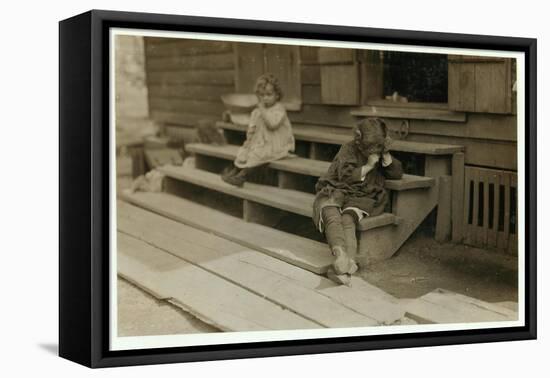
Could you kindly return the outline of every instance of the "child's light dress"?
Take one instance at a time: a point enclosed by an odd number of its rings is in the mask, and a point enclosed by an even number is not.
[[[234,163],[238,168],[250,168],[258,166],[289,156],[289,153],[294,151],[295,147],[295,140],[292,131],[291,124],[284,107],[281,103],[276,103],[272,106],[265,109],[265,114],[263,117],[259,108],[252,110],[250,121],[247,132],[247,139],[240,148]]]

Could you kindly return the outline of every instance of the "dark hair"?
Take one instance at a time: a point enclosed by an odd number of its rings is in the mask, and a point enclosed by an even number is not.
[[[271,84],[279,100],[281,100],[283,96],[283,93],[278,80],[272,73],[267,73],[260,76],[255,83],[254,92],[258,95],[261,90],[265,88],[268,84]]]
[[[354,139],[356,144],[366,147],[377,145],[382,146],[385,152],[388,149],[390,141],[387,130],[387,126],[383,120],[379,118],[365,118],[358,123],[354,129]]]

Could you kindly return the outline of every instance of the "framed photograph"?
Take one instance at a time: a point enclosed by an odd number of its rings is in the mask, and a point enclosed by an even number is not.
[[[536,338],[536,45],[535,39],[103,11],[94,10],[60,22],[60,296],[59,355],[90,367],[99,367],[531,339]]]

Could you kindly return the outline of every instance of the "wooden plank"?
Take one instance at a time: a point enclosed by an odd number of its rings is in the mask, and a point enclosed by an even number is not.
[[[302,102],[305,104],[322,104],[321,91],[321,86],[317,84],[309,84],[305,85],[302,85]]]
[[[120,197],[131,203],[184,224],[203,230],[253,249],[259,250],[266,254],[315,273],[321,274],[326,272],[333,259],[328,248],[325,244],[317,242],[257,224],[247,223],[240,219],[192,202],[188,200],[164,193],[138,193],[133,194],[125,193]]]
[[[477,240],[479,224],[479,170],[475,169],[472,169],[471,174],[471,178],[473,182],[474,186],[473,195],[473,211],[471,229],[470,229],[472,234],[471,239],[472,245],[477,245],[478,238]]]
[[[285,213],[277,209],[271,208],[251,201],[245,200],[243,202],[243,221],[251,223],[255,223],[270,227],[274,227],[283,217]]]
[[[493,201],[490,205],[493,209],[492,227],[488,229],[487,244],[488,248],[497,248],[498,221],[499,223],[499,203],[500,197],[499,188],[500,182],[499,178],[500,176],[492,172],[488,174],[488,178],[489,188],[492,184],[493,190]]]
[[[195,127],[202,120],[208,120],[215,121],[219,119],[219,114],[199,114],[195,112],[187,113],[164,111],[152,109],[151,112],[151,118],[158,122],[166,124],[171,124],[180,126],[191,127]]]
[[[301,103],[302,89],[300,75],[300,47],[289,45],[265,44],[264,48],[266,72],[270,72],[277,77],[284,95],[284,101],[292,103]]]
[[[463,219],[464,207],[464,153],[454,153],[452,160],[452,207],[451,211],[452,215],[452,239],[453,243],[461,243],[464,236],[464,217]]]
[[[186,113],[186,112],[198,114],[209,114],[216,115],[219,119],[225,108],[221,101],[205,101],[189,100],[174,98],[150,98],[149,105],[151,109],[169,112],[175,112]]]
[[[327,172],[331,162],[295,157],[291,157],[275,161],[268,165],[272,168],[282,171],[317,177]],[[185,146],[187,152],[229,160],[235,160],[239,146],[233,145],[218,146],[205,144],[193,143]],[[404,174],[402,179],[396,180],[387,179],[385,182],[386,188],[390,190],[405,190],[430,187],[434,185],[435,181],[433,178],[413,175]]]
[[[315,46],[300,46],[300,59],[303,65],[304,64],[318,64],[319,62],[318,55],[319,47]]]
[[[381,324],[381,320],[376,318],[375,304],[389,308],[395,308],[394,304],[374,298],[367,304],[356,301],[349,303],[341,299],[341,295],[331,295],[319,292],[315,288],[326,286],[333,287],[334,283],[327,279],[254,251],[244,251],[240,245],[235,244],[231,247],[231,242],[181,224],[126,204],[131,207],[120,214],[118,225],[119,229],[156,247],[164,250],[246,289],[325,327],[338,327],[371,326]],[[296,279],[295,276],[306,277],[309,279]],[[348,288],[350,295],[355,292]],[[369,314],[361,313],[368,310]],[[388,316],[384,311],[383,316]]]
[[[435,235],[435,240],[439,242],[445,242],[449,240],[451,235],[451,223],[452,183],[451,176],[441,176],[439,179],[439,196],[438,200],[436,224]]]
[[[511,113],[511,97],[509,96],[511,84],[509,78],[510,65],[505,62],[495,63],[475,64],[475,88],[476,92],[475,103],[475,112],[498,113]]]
[[[234,84],[234,70],[183,70],[181,71],[159,72],[152,72],[147,75],[147,81],[148,85],[174,85],[178,84],[211,85],[220,85],[225,86]]]
[[[351,129],[357,124],[357,118],[351,115],[351,111],[356,107],[356,103],[351,101],[346,103],[340,102],[336,103],[337,106],[324,103],[325,104],[304,104],[301,112],[297,112],[289,113],[289,117],[293,125],[296,123],[300,123],[316,125],[330,126],[334,128],[346,128],[349,135]],[[322,92],[328,90],[321,87],[322,102],[325,102]],[[345,98],[350,98],[350,95],[345,95]],[[359,84],[351,84],[355,87]],[[341,87],[340,91],[344,91]]]
[[[510,142],[491,140],[483,140],[451,137],[434,135],[409,134],[406,140],[424,143],[443,144],[454,144],[463,146],[463,150],[466,151],[465,158],[465,164],[470,165],[475,165],[508,170],[517,170],[517,144],[514,142]]]
[[[411,318],[421,323],[458,323],[477,322],[510,321],[517,320],[517,313],[506,308],[455,293],[439,289],[436,290],[416,299],[403,301],[407,312],[406,316]]]
[[[342,128],[333,128],[321,126],[300,124],[293,124],[293,132],[296,139],[311,142],[331,144],[343,144],[349,142],[352,137],[350,131]],[[432,143],[418,142],[412,141],[394,140],[390,146],[390,150],[396,151],[434,155],[451,155],[457,152],[462,152],[465,148],[459,145]],[[217,122],[218,127],[225,129],[246,132],[246,126],[223,122]]]
[[[433,109],[405,108],[407,107],[400,108],[375,106],[365,106],[351,111],[351,115],[358,117],[380,117],[385,118],[408,119],[433,120],[440,120],[450,122],[459,122],[463,123],[466,122],[466,114],[462,112],[458,112],[449,110]]]
[[[302,84],[319,85],[321,84],[321,81],[320,66],[316,64],[314,65],[301,65],[301,80]]]
[[[321,96],[323,104],[342,105],[358,105],[360,100],[359,73],[359,64],[353,64],[351,65],[325,65],[321,66]]]
[[[121,276],[133,283],[149,291],[162,292],[164,297],[173,299],[179,306],[199,319],[224,331],[247,331],[322,328],[318,323],[304,318],[220,277],[122,232],[117,233],[117,268]]]
[[[462,138],[474,139],[491,140],[514,142],[517,140],[517,117],[510,115],[481,114],[469,113],[465,123],[440,121],[436,120],[410,119],[409,124],[409,134],[424,134],[438,136],[456,137],[459,141]]]
[[[451,159],[447,156],[434,155],[430,155],[425,157],[424,168],[424,175],[430,177],[437,178],[441,176],[448,175],[452,175],[452,163]]]
[[[158,168],[161,172],[170,177],[224,193],[229,195],[256,202],[308,217],[311,217],[314,196],[310,194],[301,192],[281,189],[273,187],[246,182],[243,188],[239,188],[224,182],[219,175],[196,169],[183,167],[169,166]]]
[[[234,54],[231,52],[227,53],[190,56],[188,55],[181,56],[159,57],[152,56],[147,59],[147,72],[158,72],[192,70],[225,70],[234,68]]]
[[[256,184],[247,182],[242,189],[223,182],[219,175],[197,169],[188,167],[164,166],[157,169],[169,177],[170,177],[240,198],[248,200],[279,209],[311,218],[314,198],[314,195],[303,192]],[[395,224],[397,221],[393,215],[384,213],[378,216],[364,218],[358,226],[358,229],[363,231],[378,227]]]
[[[265,72],[264,48],[262,44],[256,43],[235,43],[235,75],[236,91],[242,93],[253,93],[257,78]]]
[[[163,43],[156,43],[146,40],[145,47],[145,53],[147,58],[153,57],[168,57],[193,56],[205,54],[213,54],[228,53],[233,51],[232,42],[218,41],[211,41],[187,39],[176,39]]]
[[[489,172],[485,171],[486,172],[480,171],[484,173],[479,177],[482,181],[484,189],[483,194],[483,227],[481,231],[481,238],[480,242],[482,246],[487,246],[488,233],[489,225]]]
[[[367,265],[390,258],[406,241],[437,205],[439,190],[438,185],[437,181],[433,187],[422,190],[413,190],[400,192],[398,196],[392,196],[392,212],[399,221],[399,227],[393,227],[375,228],[366,233],[361,233],[359,242],[360,260],[362,263]]]
[[[470,112],[475,111],[476,91],[476,84],[475,65],[470,63],[456,62],[449,61],[448,70],[448,82],[449,80],[448,97],[449,109]]]
[[[160,85],[150,85],[148,88],[150,98],[176,98],[188,100],[216,101],[220,101],[221,96],[225,94],[231,93],[235,90],[233,85],[188,85],[184,84],[168,85]]]
[[[324,65],[333,64],[351,64],[355,63],[356,59],[356,52],[354,49],[344,48],[335,48],[321,47],[318,51],[318,55],[319,63]]]
[[[501,176],[501,182],[504,187],[504,219],[503,232],[499,232],[498,248],[505,250],[508,248],[508,243],[510,235],[510,185],[511,181],[510,176],[508,173],[503,172]]]
[[[519,195],[517,185],[517,174],[511,173],[511,188],[516,191],[516,203],[515,214],[516,216],[514,233],[510,235],[508,251],[513,254],[517,254],[518,248],[518,231],[519,215],[518,208],[517,204],[519,203]]]
[[[471,183],[472,179],[471,174],[471,167],[465,167],[464,180],[464,190],[465,194],[464,199],[463,221],[464,229],[464,239],[465,244],[471,244],[472,240],[471,241],[472,231],[472,226],[469,222],[469,218],[470,204],[473,199],[471,197],[472,194],[470,188]]]

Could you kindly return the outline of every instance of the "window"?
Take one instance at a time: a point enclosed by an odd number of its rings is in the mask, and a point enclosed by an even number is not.
[[[406,98],[408,102],[448,103],[448,68],[447,55],[443,54],[434,54],[386,51],[383,54],[383,70],[384,82],[383,89],[384,97],[391,96],[396,92],[401,96]]]

